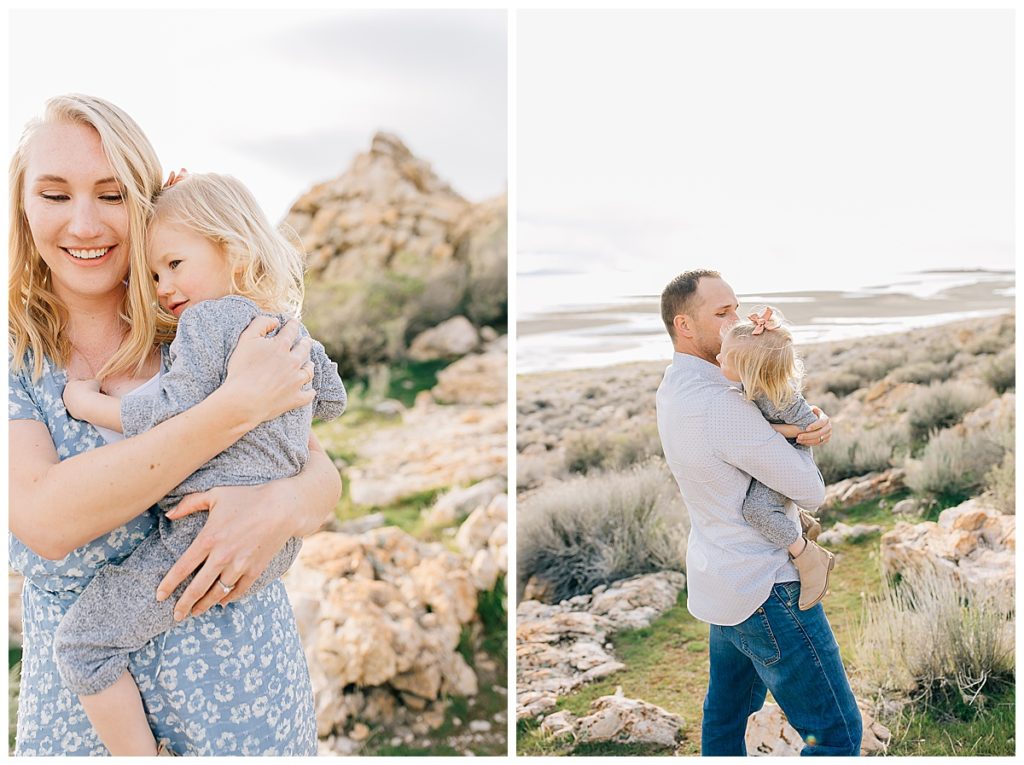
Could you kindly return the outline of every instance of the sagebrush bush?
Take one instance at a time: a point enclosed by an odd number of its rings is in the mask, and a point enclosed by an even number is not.
[[[1011,447],[1004,455],[1002,461],[992,467],[984,478],[984,488],[992,494],[993,502],[1002,513],[1015,514],[1015,452]]]
[[[555,602],[591,591],[597,586],[635,575],[661,570],[684,570],[689,519],[675,482],[663,460],[654,459],[624,471],[600,473],[574,478],[539,490],[518,504],[517,545],[517,566],[521,586],[534,576],[547,584]]]
[[[995,464],[1000,463],[1009,446],[1006,442],[1006,435],[994,427],[964,433],[957,429],[947,429],[934,434],[927,444],[920,458],[907,460],[905,482],[915,493],[938,498],[961,499],[969,497],[983,486],[986,476]]]
[[[907,404],[909,424],[912,438],[921,439],[933,430],[947,428],[959,422],[965,414],[975,409],[993,398],[995,393],[989,388],[958,380],[953,380],[939,383],[933,383],[917,391]]]
[[[625,431],[599,430],[576,434],[568,438],[565,445],[565,468],[568,472],[584,474],[597,469],[618,470],[643,461],[652,456],[661,456],[662,450],[656,424],[651,424]]]
[[[814,457],[826,484],[886,469],[892,466],[894,458],[907,447],[908,439],[906,428],[898,424],[889,424],[866,428],[854,423],[840,422],[833,425],[834,431],[833,438],[826,444],[813,449]]]
[[[938,380],[944,380],[949,378],[951,371],[948,362],[921,361],[909,364],[896,370],[892,374],[892,379],[896,382],[909,382],[919,384],[926,384]]]
[[[886,349],[880,349],[876,347],[873,351],[847,363],[846,371],[860,378],[862,385],[881,379],[906,360],[905,354],[901,351]]]
[[[862,387],[864,381],[860,376],[844,370],[840,370],[830,373],[826,373],[820,383],[825,391],[832,393],[838,397],[844,397]]]
[[[1000,394],[1008,390],[1015,389],[1015,349],[1011,347],[1001,352],[985,364],[982,369],[982,374],[985,380]]]
[[[990,683],[1012,682],[1014,673],[1013,593],[988,590],[984,593],[966,590],[953,572],[945,568],[928,567],[904,572],[898,583],[884,579],[881,593],[866,601],[862,615],[860,639],[853,645],[858,682],[870,686],[871,691],[906,693],[913,699],[933,703],[948,700],[951,691],[954,698],[973,705]]]

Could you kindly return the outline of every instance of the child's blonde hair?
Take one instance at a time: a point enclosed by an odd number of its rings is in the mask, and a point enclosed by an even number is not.
[[[730,328],[723,339],[723,349],[727,351],[729,364],[735,369],[742,382],[746,398],[751,399],[760,395],[765,397],[777,407],[782,408],[791,403],[801,389],[804,370],[803,364],[795,350],[792,335],[781,313],[777,309],[760,307],[745,320],[741,320]],[[764,330],[754,334],[763,323]]]
[[[304,295],[304,255],[299,247],[289,242],[282,233],[272,226],[251,192],[239,181],[232,176],[208,173],[186,175],[182,180],[161,191],[157,198],[151,224],[164,223],[182,226],[204,237],[220,247],[231,266],[233,294],[249,298],[264,310],[299,318]],[[139,267],[150,269],[143,259]],[[155,286],[150,279],[150,285],[155,297]]]

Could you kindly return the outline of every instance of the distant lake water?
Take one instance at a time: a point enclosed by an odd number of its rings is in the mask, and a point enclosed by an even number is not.
[[[592,368],[634,361],[670,359],[672,350],[660,316],[660,293],[611,297],[608,280],[598,280],[597,294],[588,302],[587,285],[595,285],[595,280],[580,275],[540,269],[517,276],[517,374],[559,370]],[[962,319],[997,315],[1014,310],[1015,274],[1010,271],[949,271],[904,273],[881,284],[815,291],[739,293],[741,316],[760,303],[779,307],[791,324],[797,343],[812,343],[880,335],[942,324]]]

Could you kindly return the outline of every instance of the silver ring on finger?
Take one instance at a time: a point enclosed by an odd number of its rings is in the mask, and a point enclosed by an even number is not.
[[[219,577],[216,582],[221,588],[224,592],[226,594],[230,593],[235,587],[235,585],[228,585]]]

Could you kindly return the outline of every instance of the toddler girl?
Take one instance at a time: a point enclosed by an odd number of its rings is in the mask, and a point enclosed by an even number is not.
[[[718,358],[722,372],[728,379],[741,383],[746,397],[754,402],[767,420],[799,449],[808,449],[792,440],[806,427],[816,421],[817,417],[800,393],[803,367],[794,350],[792,335],[784,325],[781,313],[767,306],[763,312],[750,314],[747,321],[740,321],[726,331]],[[815,521],[800,510],[801,522],[799,526],[786,513],[788,498],[753,478],[742,507],[743,518],[767,539],[780,547],[786,547],[800,575],[799,609],[808,610],[826,595],[829,575],[834,565],[834,556],[822,548],[802,533],[801,527],[817,525]]]
[[[64,394],[66,409],[74,417],[132,437],[199,403],[223,382],[229,358],[243,329],[258,315],[272,315],[282,323],[298,316],[303,294],[303,256],[271,226],[250,192],[232,177],[209,174],[188,176],[163,190],[156,201],[145,254],[132,252],[132,267],[153,273],[154,302],[178,320],[176,335],[167,355],[166,373],[121,400],[101,393],[98,380],[68,382]],[[174,605],[192,577],[164,601],[154,599],[158,584],[203,528],[206,514],[193,514],[171,522],[164,514],[186,495],[219,486],[260,484],[299,473],[308,458],[308,439],[312,418],[331,419],[343,413],[346,401],[345,388],[321,343],[312,343],[310,382],[316,393],[312,403],[261,424],[187,478],[159,503],[159,525],[122,564],[103,567],[60,622],[55,641],[56,660],[66,686],[81,696],[82,705],[104,743],[114,755],[156,755],[157,746],[147,722],[137,686],[127,668],[130,654],[175,625]],[[302,540],[293,537],[274,558],[249,591],[257,592],[281,576],[295,559]],[[228,594],[236,583],[218,579],[216,585]]]

